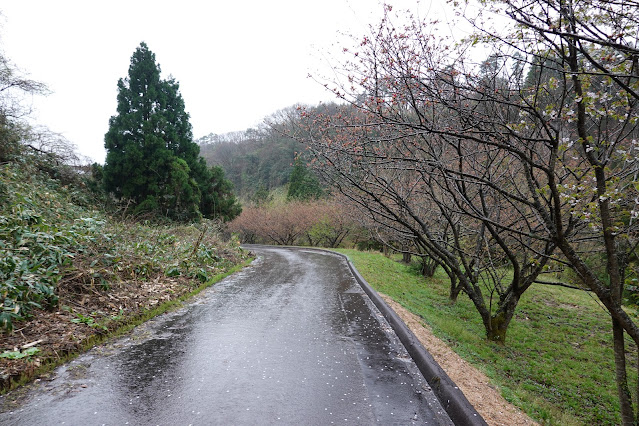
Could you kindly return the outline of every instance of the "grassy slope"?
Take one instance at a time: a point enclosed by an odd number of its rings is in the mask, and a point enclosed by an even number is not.
[[[348,255],[360,272],[377,291],[388,295],[412,312],[422,317],[432,328],[436,335],[446,341],[457,353],[487,374],[507,399],[538,420],[550,424],[620,424],[617,399],[609,317],[604,310],[589,293],[558,287],[536,286],[524,294],[508,333],[506,347],[487,342],[480,318],[469,299],[462,294],[456,304],[451,304],[448,298],[448,279],[441,271],[432,279],[428,280],[416,274],[413,268],[386,258],[380,254],[360,252],[353,250],[338,250]],[[632,383],[637,381],[636,371],[629,371]]]

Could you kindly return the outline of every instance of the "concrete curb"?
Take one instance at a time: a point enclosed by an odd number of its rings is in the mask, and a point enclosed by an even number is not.
[[[348,257],[340,253],[331,252],[339,255],[346,259],[350,269],[357,281],[389,323],[412,358],[451,419],[455,425],[462,426],[488,425],[483,418],[470,403],[462,392],[455,384],[407,326],[370,285],[359,273]]]

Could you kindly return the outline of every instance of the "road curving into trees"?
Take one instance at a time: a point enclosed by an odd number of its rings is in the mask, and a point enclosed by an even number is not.
[[[127,337],[95,349],[57,370],[51,378],[35,384],[28,392],[12,393],[0,397],[0,424],[257,424],[424,424],[449,425],[453,423],[395,333],[361,288],[343,256],[310,250],[254,246],[258,258],[251,266],[219,283],[183,309],[160,317],[140,327]]]

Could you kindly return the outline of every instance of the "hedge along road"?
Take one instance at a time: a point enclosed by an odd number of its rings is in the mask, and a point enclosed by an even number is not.
[[[42,380],[23,396],[11,393],[1,397],[0,425],[48,425],[61,424],[82,425],[295,424],[323,425],[334,424],[418,424],[451,425],[451,421],[395,334],[359,286],[342,257],[325,252],[256,246],[250,248],[259,256],[251,266],[215,285],[185,308],[159,317],[139,327],[127,337],[94,349],[57,370],[52,380]]]

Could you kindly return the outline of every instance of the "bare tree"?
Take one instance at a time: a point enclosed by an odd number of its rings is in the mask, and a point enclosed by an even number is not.
[[[604,305],[612,317],[616,369],[623,422],[628,425],[637,421],[627,383],[624,332],[639,344],[639,328],[621,306],[625,271],[637,247],[639,136],[637,28],[639,9],[633,1],[533,2],[505,1],[488,4],[512,18],[515,26],[498,32],[483,28],[466,43],[455,45],[433,38],[430,23],[414,19],[398,28],[393,25],[390,7],[381,24],[352,51],[343,71],[344,83],[335,85],[335,95],[348,102],[353,113],[322,120],[307,112],[309,128],[305,136],[326,175],[332,175],[335,186],[388,225],[415,237],[458,279],[482,317],[489,338],[504,338],[494,331],[507,326],[521,294],[529,288],[552,260],[571,268]],[[486,42],[493,52],[484,63],[476,63],[468,53],[475,44]],[[451,231],[449,241],[432,232],[444,225]],[[430,223],[426,211],[438,211],[438,219]]]
[[[25,98],[25,94],[44,94],[48,93],[47,87],[42,83],[27,78],[21,71],[2,54],[0,52],[0,116],[4,119],[17,119],[22,118],[32,111],[24,104]]]
[[[532,66],[538,84],[528,89],[525,108],[527,125],[543,129],[538,137],[545,141],[549,157],[543,162],[547,197],[537,210],[546,225],[547,234],[555,243],[586,286],[593,291],[606,307],[612,319],[616,374],[623,424],[635,424],[639,418],[633,407],[630,389],[627,383],[624,331],[638,344],[638,326],[622,307],[625,273],[637,247],[637,177],[639,162],[637,155],[639,108],[639,3],[633,0],[580,2],[569,0],[555,2],[535,1],[507,1],[494,3],[492,11],[507,14],[515,24],[510,32],[495,32],[473,20],[480,31],[479,36],[488,36],[506,53],[516,51]]]
[[[23,73],[0,52],[0,163],[9,160],[12,155],[21,148],[20,142],[26,135],[31,133],[23,120],[31,111],[30,107],[24,101],[32,94],[46,94],[47,90],[45,85],[25,77]]]
[[[529,211],[515,211],[503,202],[503,196],[497,189],[514,185],[508,172],[509,161],[503,155],[477,141],[422,132],[417,113],[424,114],[423,108],[410,110],[410,104],[403,102],[395,107],[380,107],[380,96],[374,96],[363,104],[353,104],[338,115],[305,113],[309,127],[304,135],[316,159],[317,172],[364,211],[370,219],[405,239],[412,241],[439,264],[451,278],[451,298],[455,298],[460,288],[470,297],[481,316],[489,339],[502,343],[520,297],[533,283],[548,261],[554,246],[550,241],[529,241],[528,245],[522,244],[522,234],[529,232],[526,226],[537,226]],[[369,90],[378,90],[388,78],[371,76]],[[383,89],[393,103],[399,98],[389,85]],[[428,114],[430,120],[444,120],[440,112],[431,110]],[[452,124],[448,114],[445,125]]]

